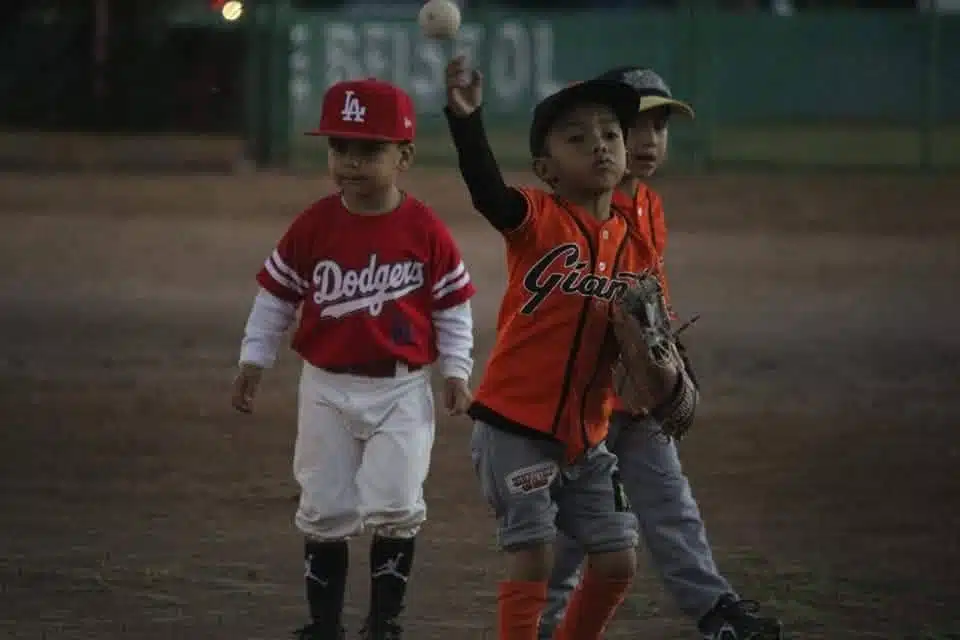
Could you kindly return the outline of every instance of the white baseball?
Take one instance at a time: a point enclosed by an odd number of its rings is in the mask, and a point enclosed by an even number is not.
[[[450,0],[430,0],[420,9],[418,20],[423,34],[429,38],[442,39],[451,39],[456,35],[461,23],[461,15],[458,6]]]

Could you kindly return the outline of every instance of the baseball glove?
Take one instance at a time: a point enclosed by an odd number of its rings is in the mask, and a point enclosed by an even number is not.
[[[628,411],[636,415],[651,416],[658,421],[663,434],[676,439],[682,438],[692,424],[698,397],[698,390],[687,360],[677,342],[678,333],[672,329],[670,315],[659,279],[651,272],[639,275],[624,292],[614,309],[613,328],[621,353],[613,369],[614,389]]]

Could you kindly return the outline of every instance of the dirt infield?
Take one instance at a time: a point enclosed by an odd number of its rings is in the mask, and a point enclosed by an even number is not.
[[[261,174],[241,177],[0,176],[0,483],[0,636],[14,638],[277,639],[302,620],[300,542],[292,526],[294,488],[290,475],[297,363],[290,353],[267,379],[256,415],[239,417],[228,409],[228,385],[253,287],[252,276],[291,216],[326,187],[321,181]],[[682,314],[703,313],[690,344],[706,394],[701,419],[681,450],[722,568],[745,594],[781,613],[795,638],[960,638],[960,398],[960,334],[956,329],[960,267],[960,181],[955,177],[763,177],[745,176],[671,178],[662,182],[672,229],[668,263],[677,307]],[[428,492],[431,520],[422,536],[409,610],[411,638],[481,638],[493,622],[495,584],[501,568],[492,541],[493,524],[467,463],[467,422],[441,423]],[[504,277],[500,239],[474,216],[453,172],[416,173],[408,185],[450,221],[480,289],[476,309],[481,361],[487,350]],[[692,627],[680,619],[650,571],[645,569],[609,637],[677,639],[695,637]],[[350,600],[351,624],[365,607],[364,545],[355,545]]]

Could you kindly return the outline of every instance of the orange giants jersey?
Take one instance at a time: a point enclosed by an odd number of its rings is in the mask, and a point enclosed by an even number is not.
[[[649,242],[657,257],[657,273],[664,291],[665,296],[669,304],[669,294],[664,265],[664,257],[667,244],[667,230],[664,210],[661,197],[647,185],[640,183],[632,199],[618,190],[615,194],[614,199],[615,206],[626,209],[631,208],[635,218],[635,223],[643,236]]]
[[[610,322],[610,302],[618,299],[634,276],[655,266],[655,255],[632,211],[613,206],[610,219],[599,221],[586,211],[539,189],[523,189],[529,212],[521,226],[504,234],[507,248],[508,284],[498,317],[496,341],[470,415],[501,426],[531,430],[564,444],[568,461],[575,459],[587,448],[596,445],[606,437],[609,417],[614,402],[611,372],[617,349]]]

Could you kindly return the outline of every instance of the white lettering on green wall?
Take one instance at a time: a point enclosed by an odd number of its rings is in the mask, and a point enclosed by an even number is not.
[[[311,69],[323,70],[323,77],[314,79],[325,87],[345,79],[375,77],[395,83],[410,92],[421,109],[433,109],[442,103],[444,94],[444,67],[451,52],[436,42],[425,40],[410,25],[391,23],[358,23],[334,22],[327,23],[312,49],[321,57]],[[554,77],[553,31],[548,23],[527,24],[519,21],[505,21],[488,30],[481,24],[464,24],[452,49],[457,53],[462,53],[473,61],[479,60],[486,79],[485,100],[497,109],[524,108],[564,85]]]

